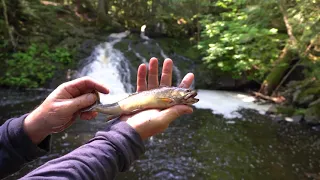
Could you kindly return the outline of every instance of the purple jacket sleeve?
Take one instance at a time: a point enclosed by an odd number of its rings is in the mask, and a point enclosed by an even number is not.
[[[0,128],[0,179],[21,169],[25,163],[29,162],[39,157],[45,155],[49,151],[50,147],[50,142],[51,136],[49,136],[37,146],[37,145],[33,144],[29,137],[25,132],[23,128],[23,124],[25,117],[29,114],[27,114],[17,118],[13,118],[6,121]]]
[[[130,164],[140,156],[145,150],[143,142],[139,134],[130,126],[125,122],[118,120],[116,120],[103,131],[97,132],[94,138],[87,143],[81,146],[68,154],[56,159],[50,161],[31,172],[21,179],[78,179],[76,180],[83,179],[114,179],[117,173],[128,170]]]

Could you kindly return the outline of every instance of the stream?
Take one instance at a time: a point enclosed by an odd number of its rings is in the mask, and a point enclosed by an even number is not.
[[[318,132],[294,123],[280,123],[274,121],[263,113],[271,106],[267,104],[259,105],[254,103],[254,98],[241,93],[222,91],[198,90],[199,103],[195,104],[193,114],[184,116],[174,121],[166,131],[151,138],[146,143],[146,153],[132,164],[129,171],[118,175],[116,179],[238,179],[282,179],[286,180],[303,179],[320,179],[320,136]],[[143,34],[135,41],[129,39],[130,32],[125,32],[110,35],[107,42],[102,43],[96,47],[90,56],[83,60],[76,77],[90,76],[111,88],[110,95],[101,95],[101,103],[112,103],[135,91],[136,69],[140,63],[146,63],[150,57],[158,57],[160,66],[167,55],[157,42],[147,37]],[[103,115],[99,115],[94,121],[83,121],[77,120],[75,124],[62,133],[54,134],[52,141],[52,152],[27,165],[20,171],[5,179],[16,179],[49,160],[65,154],[80,146],[94,136],[95,133],[106,125]],[[35,90],[0,90],[0,122],[2,123],[10,117],[18,116],[28,112],[41,103],[51,90],[43,89]],[[179,55],[170,56],[174,61],[173,85],[177,85],[185,74],[192,71],[195,67],[191,60]]]

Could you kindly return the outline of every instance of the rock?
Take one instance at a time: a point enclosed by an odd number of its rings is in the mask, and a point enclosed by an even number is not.
[[[303,115],[296,115],[291,117],[287,117],[283,118],[285,119],[285,121],[293,123],[300,123],[303,119]]]
[[[273,120],[276,122],[280,122],[285,120],[284,117],[280,116],[276,116]]]
[[[320,105],[320,98],[310,103],[308,107],[319,105]]]
[[[219,85],[218,89],[228,90],[229,89],[233,89],[236,85],[236,80],[231,77],[225,76],[221,77],[218,80],[218,87]]]
[[[287,85],[288,89],[291,89],[296,88],[299,83],[299,81],[290,81]]]
[[[305,123],[312,124],[320,124],[320,120],[315,116],[306,115],[304,118],[304,120],[307,122]]]
[[[294,115],[296,116],[292,116],[292,119],[294,123],[300,123],[303,119],[304,116],[302,115]]]
[[[277,112],[277,110],[276,106],[272,105],[266,112],[266,114],[276,114]]]
[[[295,103],[297,103],[298,98],[301,92],[301,90],[299,89],[293,93],[293,100],[291,100]]]
[[[304,97],[300,98],[299,99],[297,103],[298,105],[305,106],[307,107],[311,102],[312,104],[313,99],[314,101],[315,95],[311,94],[313,95],[308,95]]]
[[[316,131],[320,131],[320,126],[318,125],[316,126],[312,126],[312,129]]]

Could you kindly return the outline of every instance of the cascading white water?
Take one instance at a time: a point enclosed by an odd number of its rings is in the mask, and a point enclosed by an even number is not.
[[[254,109],[258,111],[259,111],[259,113],[263,114],[272,106],[269,104],[260,105],[253,102],[256,100],[254,97],[241,93],[213,90],[198,90],[198,94],[197,97],[201,100],[197,103],[193,105],[196,107],[202,109],[211,109],[214,114],[223,114],[225,118],[232,118],[241,117],[241,115],[236,111],[241,108]]]
[[[127,30],[126,32],[110,34],[109,38],[111,41],[101,44],[97,46],[92,54],[94,54],[88,58],[94,58],[87,61],[91,62],[82,68],[79,74],[80,77],[84,76],[88,76],[104,84],[110,89],[110,93],[107,95],[101,95],[101,103],[112,103],[117,101],[127,96],[127,92],[132,90],[133,88],[131,84],[130,70],[127,59],[124,56],[119,50],[113,48],[114,45],[119,42],[124,38],[130,34]],[[121,73],[126,75],[125,76],[121,76],[120,72]]]

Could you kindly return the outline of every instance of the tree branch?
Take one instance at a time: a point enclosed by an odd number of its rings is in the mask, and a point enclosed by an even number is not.
[[[288,18],[289,20],[287,12],[284,6],[285,6],[283,1],[285,0],[280,0],[279,6],[280,10],[283,15],[283,19],[287,30],[287,33],[291,42],[290,43],[295,46],[296,44],[297,46],[297,41],[293,33],[292,26],[290,24]]]
[[[290,70],[283,78],[274,91],[273,90],[272,96],[276,94],[274,93],[277,93],[278,89],[281,87],[284,82],[289,76],[298,65],[299,65],[303,58],[300,58],[300,59]],[[303,54],[303,56],[306,56],[310,50],[317,38],[317,37],[316,35],[315,40],[311,40],[310,44],[307,47]]]

